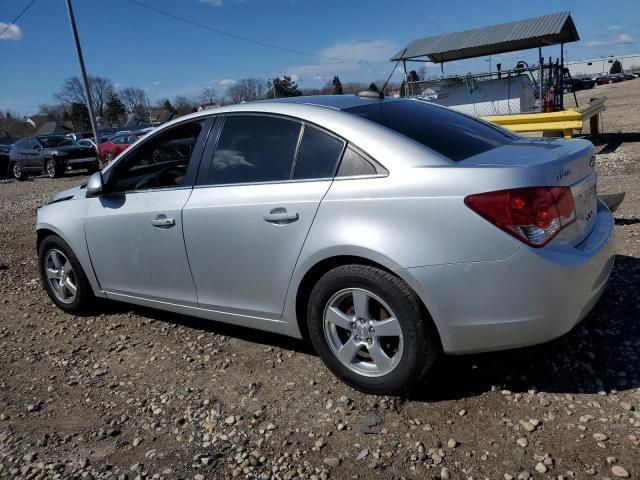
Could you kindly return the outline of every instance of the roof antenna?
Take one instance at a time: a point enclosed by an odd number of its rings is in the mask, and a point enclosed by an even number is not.
[[[385,89],[389,82],[392,76],[397,68],[399,64],[402,60],[406,52],[408,47],[404,49],[397,62],[387,80],[380,91],[380,98],[384,100],[384,93]]]
[[[399,60],[397,62],[388,78],[379,92],[375,92],[370,90],[361,91],[356,95],[363,98],[374,98],[385,99],[384,91],[390,80],[392,76],[407,50],[407,48],[405,48],[400,56]]]

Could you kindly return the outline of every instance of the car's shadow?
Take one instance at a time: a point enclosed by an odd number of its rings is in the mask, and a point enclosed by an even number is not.
[[[437,401],[464,398],[481,394],[496,388],[520,392],[533,388],[541,392],[560,393],[591,393],[640,387],[640,258],[618,255],[608,287],[599,303],[583,322],[565,336],[543,345],[507,351],[456,357],[448,356],[440,360],[421,384],[404,396],[408,399],[419,401]],[[316,355],[309,342],[250,329],[152,309],[110,302],[106,309],[115,313],[132,312],[144,317],[243,340],[254,343],[275,346],[305,354]]]

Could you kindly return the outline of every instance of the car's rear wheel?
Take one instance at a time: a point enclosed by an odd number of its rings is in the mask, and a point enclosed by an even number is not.
[[[51,299],[59,308],[70,313],[85,313],[89,311],[89,306],[95,298],[85,274],[77,258],[67,243],[58,236],[52,235],[45,238],[39,246],[39,262],[41,277],[46,291]]]
[[[109,163],[114,158],[113,154],[109,153],[106,153],[104,157],[104,163]]]
[[[369,393],[386,394],[398,393],[409,388],[420,381],[435,361],[441,349],[438,336],[432,322],[417,296],[402,280],[388,272],[371,266],[361,265],[345,265],[330,271],[321,278],[312,290],[307,311],[308,328],[312,342],[321,359],[337,377],[356,388]]]
[[[47,159],[45,163],[45,171],[47,175],[51,178],[57,178],[63,175],[63,168],[57,164],[57,162],[53,159]]]
[[[18,162],[13,162],[11,169],[13,176],[18,180],[24,180],[27,178],[27,174],[23,171]]]

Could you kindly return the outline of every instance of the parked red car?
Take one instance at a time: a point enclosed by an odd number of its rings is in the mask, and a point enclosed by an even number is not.
[[[608,75],[602,75],[595,78],[595,80],[597,85],[604,85],[613,83],[613,82],[612,78]]]
[[[114,137],[110,140],[100,144],[99,149],[99,158],[102,163],[107,163],[117,156],[143,135],[141,135],[130,133],[126,133]]]

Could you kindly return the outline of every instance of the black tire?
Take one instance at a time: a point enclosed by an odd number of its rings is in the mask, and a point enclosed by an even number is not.
[[[53,302],[60,308],[68,313],[79,314],[83,314],[92,313],[92,306],[95,307],[97,300],[82,268],[79,261],[70,247],[63,239],[55,235],[50,235],[41,242],[38,250],[39,258],[39,266],[42,282],[47,293]],[[45,262],[47,253],[54,249],[61,251],[67,258],[70,262],[73,269],[76,291],[75,299],[70,303],[65,303],[59,300],[52,290],[47,277]]]
[[[28,179],[27,178],[27,174],[23,171],[18,162],[13,162],[11,165],[11,172],[14,177],[15,178],[20,181]]]
[[[389,272],[367,265],[352,264],[338,267],[325,274],[314,287],[311,293],[307,310],[307,320],[310,337],[316,351],[328,368],[340,379],[358,390],[375,394],[397,394],[409,389],[422,379],[441,353],[441,344],[434,324],[415,292],[402,280]],[[404,344],[400,359],[392,371],[382,376],[372,377],[363,375],[348,368],[336,357],[328,343],[323,326],[323,317],[329,301],[338,293],[346,289],[363,289],[376,295],[390,307],[400,324]]]
[[[64,172],[64,167],[58,164],[54,159],[50,158],[45,161],[45,172],[49,178],[58,178],[62,176]]]

